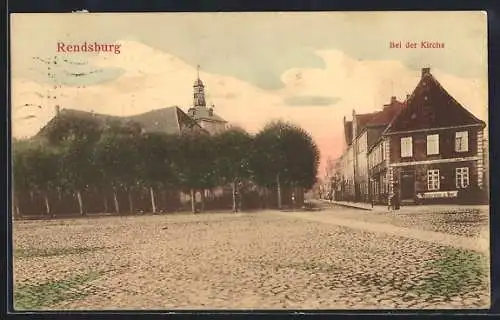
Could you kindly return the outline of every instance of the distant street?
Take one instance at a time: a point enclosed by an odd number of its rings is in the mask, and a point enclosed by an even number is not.
[[[487,226],[487,211],[437,212],[404,212],[399,214],[363,211],[324,204],[321,212],[279,212],[273,211],[231,214],[180,214],[153,216],[108,217],[89,219],[27,222],[16,221],[14,227],[16,302],[17,307],[49,309],[124,309],[240,308],[274,309],[415,308],[480,308],[489,306],[488,253],[481,246]],[[477,244],[468,248],[457,239]]]

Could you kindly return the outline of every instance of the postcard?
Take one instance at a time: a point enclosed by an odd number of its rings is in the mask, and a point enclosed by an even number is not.
[[[490,307],[487,17],[485,12],[414,12],[121,13],[11,14],[11,71],[13,304],[16,311],[51,310],[320,310],[486,309]]]

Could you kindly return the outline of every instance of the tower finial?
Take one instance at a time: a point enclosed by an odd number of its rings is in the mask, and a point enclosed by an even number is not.
[[[200,69],[200,65],[198,63],[197,68],[197,79],[199,79],[200,78],[199,73]]]

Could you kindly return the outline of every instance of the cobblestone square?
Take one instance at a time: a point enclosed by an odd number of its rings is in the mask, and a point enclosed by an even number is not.
[[[318,212],[284,212],[180,214],[151,216],[107,217],[84,219],[41,221],[19,221],[14,223],[14,256],[15,304],[18,309],[83,310],[121,309],[302,309],[485,308],[489,306],[489,267],[488,252],[441,245],[440,240],[422,241],[403,231],[387,232],[405,218],[383,219],[381,214],[331,207]],[[373,226],[385,225],[385,230],[369,231],[357,224],[361,221]],[[468,234],[480,234],[487,229],[487,223],[479,222],[469,227],[479,230]],[[481,241],[480,236],[465,237],[471,242]],[[487,216],[487,212],[471,212],[472,215]],[[454,234],[441,232],[445,238]]]

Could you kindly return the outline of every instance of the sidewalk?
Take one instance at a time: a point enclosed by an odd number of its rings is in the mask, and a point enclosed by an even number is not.
[[[382,233],[394,236],[404,237],[445,246],[475,251],[488,254],[489,248],[489,232],[483,232],[478,239],[471,239],[470,237],[462,236],[441,232],[420,229],[412,227],[404,227],[393,225],[387,223],[373,222],[354,220],[357,218],[340,218],[332,214],[322,215],[306,212],[299,212],[292,217],[313,221],[332,224],[349,228],[376,233]],[[284,215],[284,213],[275,213],[277,214]],[[289,214],[285,216],[291,217]]]
[[[447,210],[458,210],[456,211],[467,209],[487,209],[489,205],[462,205],[458,204],[430,205],[415,205],[401,206],[399,210],[389,210],[388,206],[382,205],[374,205],[372,208],[371,204],[359,202],[337,201],[330,201],[322,199],[321,201],[325,203],[330,203],[334,205],[357,209],[376,212],[385,212],[406,213],[418,211],[426,211],[431,209],[436,211]]]
[[[327,203],[339,206],[370,211],[388,211],[388,210],[387,206],[377,205],[371,206],[371,204],[359,202],[338,201],[331,201],[323,199],[319,200],[323,202],[323,203]]]

